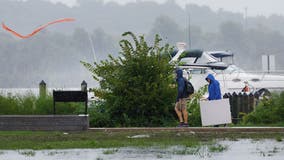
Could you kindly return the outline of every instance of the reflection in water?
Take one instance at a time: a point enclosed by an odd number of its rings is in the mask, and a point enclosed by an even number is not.
[[[0,159],[11,160],[40,160],[76,160],[80,159],[85,160],[119,160],[123,159],[130,160],[137,160],[174,159],[178,160],[182,159],[209,160],[228,160],[226,159],[235,160],[243,159],[258,160],[262,159],[269,160],[283,160],[284,154],[284,141],[278,142],[275,140],[262,140],[256,141],[248,139],[242,139],[237,141],[218,141],[217,144],[207,145],[202,146],[194,148],[189,148],[182,146],[173,146],[165,149],[157,147],[145,148],[118,148],[102,149],[77,149],[55,150],[0,150]]]

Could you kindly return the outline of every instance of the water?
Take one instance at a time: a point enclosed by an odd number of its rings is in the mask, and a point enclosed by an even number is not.
[[[129,160],[154,160],[158,159],[165,160],[169,159],[180,160],[188,159],[201,160],[238,160],[242,159],[257,160],[283,160],[284,154],[284,142],[278,142],[272,139],[267,139],[255,141],[250,139],[243,139],[236,141],[219,141],[215,144],[213,150],[211,145],[206,145],[195,148],[187,148],[183,146],[174,146],[164,149],[156,147],[144,148],[131,148],[127,147],[123,148],[95,149],[75,149],[53,150],[0,150],[0,159],[3,160],[73,160],[83,159],[81,160],[122,160],[120,159]]]

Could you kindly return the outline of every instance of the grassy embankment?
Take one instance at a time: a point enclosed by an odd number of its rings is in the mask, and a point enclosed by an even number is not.
[[[14,150],[19,149],[59,149],[82,148],[108,148],[131,147],[148,147],[153,146],[162,148],[171,146],[180,145],[187,147],[197,147],[201,145],[208,144],[214,144],[216,141],[216,139],[220,139],[237,140],[241,138],[263,139],[265,138],[274,139],[277,141],[282,141],[284,138],[284,133],[245,133],[247,134],[241,133],[194,133],[174,131],[136,132],[132,131],[122,132],[91,132],[93,131],[79,132],[68,133],[60,132],[44,132],[22,131],[0,131],[0,149],[10,149]],[[143,138],[132,138],[136,135],[148,135]]]

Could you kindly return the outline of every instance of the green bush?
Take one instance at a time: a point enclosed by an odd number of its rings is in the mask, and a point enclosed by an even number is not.
[[[48,95],[44,98],[38,98],[36,102],[36,112],[39,114],[53,114],[53,100],[51,95]]]
[[[0,115],[44,115],[53,114],[53,99],[51,95],[47,95],[46,97],[42,98],[35,95],[31,93],[27,92],[27,93],[23,95],[7,96],[0,95]],[[84,108],[85,108],[83,103],[56,103],[56,113],[59,114],[77,114],[84,113]]]
[[[14,95],[13,97],[11,96],[6,97],[2,95],[0,95],[0,114],[4,115],[9,114],[19,114],[19,110],[20,110],[19,104],[17,99]]]
[[[137,37],[129,32],[122,35],[124,36],[130,36],[134,42],[133,44],[128,40],[124,39],[120,41],[120,44],[122,51],[117,59],[109,55],[110,59],[103,61],[99,64],[95,63],[94,66],[85,62],[81,62],[85,67],[92,72],[94,78],[99,81],[101,89],[94,89],[94,91],[98,93],[96,96],[100,96],[105,102],[103,107],[106,111],[104,113],[111,117],[111,121],[118,127],[121,126],[125,127],[130,126],[165,126],[177,120],[176,119],[172,103],[175,102],[176,91],[176,87],[170,87],[173,82],[174,77],[173,66],[169,65],[169,57],[163,56],[164,55],[169,55],[171,50],[168,44],[162,47],[159,46],[160,39],[157,35],[153,46],[148,46],[143,36]],[[95,112],[98,116],[103,117],[102,112]],[[101,126],[104,123],[100,123]]]
[[[114,127],[114,123],[111,118],[110,114],[108,113],[104,107],[105,105],[105,101],[95,101],[90,105],[89,110],[89,117],[90,127]]]
[[[242,122],[244,124],[267,124],[284,123],[284,92],[279,93],[281,94],[276,93],[272,94],[271,98],[267,99],[263,99],[256,107],[254,111],[243,117]]]
[[[17,100],[19,109],[19,113],[21,114],[28,115],[28,114],[33,115],[31,114],[36,114],[36,104],[35,104],[37,100],[37,97],[33,94],[29,92],[24,95],[22,96],[17,96]]]

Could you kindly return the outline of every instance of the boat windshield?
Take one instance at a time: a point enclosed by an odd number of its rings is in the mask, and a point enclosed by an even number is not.
[[[244,73],[245,71],[235,65],[230,65],[224,70],[214,70],[214,72],[219,73],[224,73],[228,74],[237,73]]]
[[[208,68],[191,68],[193,69],[189,69],[189,72],[192,74],[203,74],[207,73]]]
[[[223,71],[226,73],[231,73],[229,74],[234,73],[242,73],[245,71],[235,65],[230,65]]]

